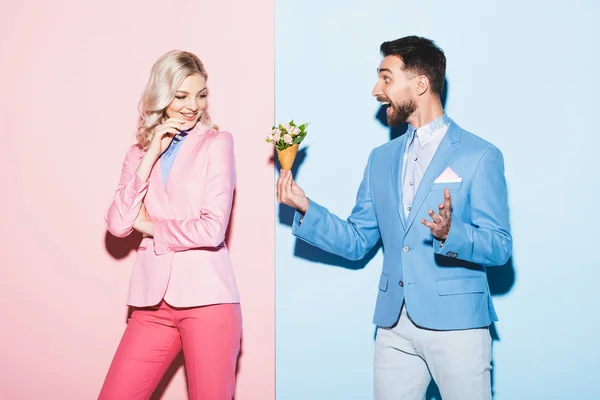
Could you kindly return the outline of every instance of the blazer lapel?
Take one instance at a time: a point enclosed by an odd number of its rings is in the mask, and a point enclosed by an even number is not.
[[[177,154],[168,177],[166,187],[166,193],[169,198],[173,194],[173,186],[184,169],[185,165],[208,129],[205,126],[198,123],[196,127],[190,132],[183,142]]]
[[[412,208],[408,216],[406,231],[410,229],[421,207],[435,180],[447,165],[449,161],[457,149],[454,144],[460,140],[460,132],[457,126],[452,122],[449,127],[447,132],[434,155],[420,183],[416,193]],[[441,198],[440,203],[444,200]]]
[[[404,210],[402,194],[402,181],[400,173],[406,147],[407,137],[410,135],[404,134],[398,141],[397,147],[394,151],[392,159],[391,174],[391,184],[393,188],[396,200],[398,206],[397,210],[403,227],[406,227],[406,220]]]
[[[161,171],[162,167],[162,163],[160,157],[155,164],[153,168],[149,179],[154,189],[155,194],[160,206],[163,210],[163,213],[170,216],[171,212],[166,195],[165,188],[164,184],[163,184]]]

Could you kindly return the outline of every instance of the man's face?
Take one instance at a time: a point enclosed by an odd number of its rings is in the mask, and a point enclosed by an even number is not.
[[[378,69],[378,80],[374,88],[372,93],[380,103],[387,105],[387,114],[388,126],[393,127],[402,124],[414,113],[417,108],[416,97],[413,86],[414,87],[416,74],[410,73],[406,73],[403,69],[404,65],[401,59],[395,56],[386,56],[381,62]]]

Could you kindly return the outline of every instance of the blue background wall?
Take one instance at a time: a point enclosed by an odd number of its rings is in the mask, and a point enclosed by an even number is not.
[[[310,197],[344,218],[350,213],[370,149],[388,141],[393,133],[377,119],[379,105],[371,96],[380,57],[380,42],[412,34],[433,38],[443,48],[448,59],[446,111],[461,126],[497,145],[504,152],[509,190],[514,247],[512,263],[490,272],[489,279],[500,321],[495,326],[493,387],[496,399],[600,399],[596,383],[600,372],[599,249],[600,164],[599,81],[597,74],[599,29],[592,27],[600,15],[600,3],[593,1],[517,1],[440,1],[276,0],[276,121],[310,122],[309,133],[296,164],[295,177]],[[313,248],[291,236],[291,210],[275,205],[278,217],[276,255],[277,399],[289,400],[371,399],[374,326],[371,322],[382,259],[381,251],[375,251],[363,262],[349,262]]]

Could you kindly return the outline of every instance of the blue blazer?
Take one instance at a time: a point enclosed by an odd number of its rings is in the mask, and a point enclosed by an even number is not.
[[[490,294],[485,268],[507,264],[512,252],[512,240],[509,228],[509,216],[503,156],[500,150],[482,139],[464,130],[451,120],[449,128],[422,179],[409,215],[405,218],[402,202],[402,189],[400,169],[408,135],[404,135],[372,150],[357,195],[356,204],[347,220],[342,220],[311,199],[309,208],[300,223],[301,215],[296,213],[292,230],[295,236],[324,250],[351,260],[362,259],[381,237],[383,243],[384,259],[373,322],[380,327],[391,327],[397,322],[403,301],[414,324],[426,328],[440,330],[457,330],[489,326],[497,318]],[[449,188],[452,198],[452,225],[447,239],[443,246],[432,235],[429,229],[421,223],[421,219],[431,220],[427,213],[430,208],[437,212],[445,188]],[[434,183],[436,179],[449,166],[463,181],[449,183]]]

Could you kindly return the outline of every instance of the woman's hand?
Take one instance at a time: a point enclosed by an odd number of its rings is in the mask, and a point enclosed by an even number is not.
[[[154,135],[150,145],[146,153],[157,158],[168,148],[172,141],[174,136],[180,132],[186,121],[176,118],[170,118],[162,124],[156,127],[154,131]]]
[[[154,222],[150,220],[147,214],[144,204],[142,203],[139,214],[134,223],[133,228],[139,232],[143,234],[144,237],[153,236],[154,230]]]
[[[168,148],[172,141],[174,136],[180,132],[185,122],[183,119],[171,118],[155,128],[154,135],[149,147],[146,152],[136,172],[143,182],[147,181],[154,165],[162,153]]]

